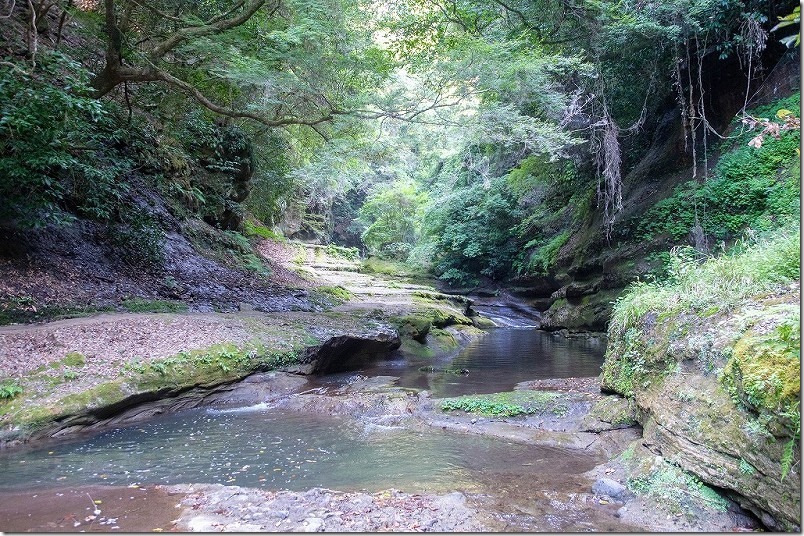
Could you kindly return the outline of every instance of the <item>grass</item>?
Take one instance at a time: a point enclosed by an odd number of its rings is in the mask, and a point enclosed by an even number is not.
[[[564,404],[562,395],[552,392],[524,390],[481,395],[469,395],[441,400],[441,411],[452,411],[461,410],[467,413],[489,416],[499,416],[506,417],[522,415],[550,413],[559,416],[565,415],[569,408]]]
[[[746,240],[733,249],[733,253],[710,258],[701,264],[697,262],[690,248],[675,249],[671,259],[670,277],[666,281],[636,282],[616,301],[609,329],[610,337],[623,335],[630,327],[635,326],[648,312],[668,312],[693,311],[712,316],[714,310],[725,311],[733,309],[748,298],[775,290],[799,278],[800,266],[800,228],[796,227],[781,231],[773,237],[752,241]]]

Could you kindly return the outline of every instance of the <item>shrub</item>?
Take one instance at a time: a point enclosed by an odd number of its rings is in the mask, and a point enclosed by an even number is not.
[[[8,379],[0,382],[0,399],[12,399],[24,391],[22,388],[15,380]]]
[[[719,240],[734,238],[748,228],[760,231],[774,229],[800,217],[799,153],[800,129],[782,131],[778,139],[768,136],[760,148],[750,147],[748,142],[757,132],[744,130],[721,145],[722,155],[710,178],[704,182],[690,181],[678,186],[671,196],[659,202],[646,212],[637,225],[637,234],[648,239],[665,233],[676,241],[687,236],[698,222],[706,234]],[[780,108],[799,109],[801,94],[795,94],[772,105],[748,111],[753,116],[771,116]]]
[[[30,72],[8,61],[0,65],[0,200],[0,219],[10,219],[23,226],[38,227],[50,224],[65,224],[74,220],[73,212],[104,221],[110,217],[128,185],[119,178],[129,167],[128,161],[111,150],[110,144],[119,132],[113,127],[108,108],[90,96],[89,75],[79,64],[56,52],[44,53],[38,57],[37,70]]]

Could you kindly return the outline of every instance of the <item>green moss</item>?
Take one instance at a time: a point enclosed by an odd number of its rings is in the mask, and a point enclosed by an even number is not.
[[[314,289],[310,294],[310,296],[313,301],[324,302],[323,305],[338,305],[349,301],[354,298],[354,294],[347,289],[339,285],[334,287],[328,286],[320,286]]]
[[[615,426],[620,425],[624,425],[629,426],[637,424],[636,413],[636,408],[632,399],[628,399],[611,396],[604,398],[593,405],[589,412],[590,418],[595,418]]]
[[[80,393],[71,394],[66,396],[59,401],[56,413],[60,415],[67,415],[79,413],[90,408],[97,408],[107,406],[121,401],[129,395],[124,383],[120,380],[116,380],[95,386]]]
[[[791,433],[795,433],[800,424],[800,313],[796,310],[788,310],[787,317],[780,321],[777,317],[777,326],[770,331],[758,332],[758,328],[748,329],[733,346],[731,357],[721,375],[721,381],[735,400],[759,413],[778,417]],[[765,323],[772,320],[766,317]]]
[[[244,234],[248,237],[256,236],[277,241],[288,241],[285,237],[269,228],[256,222],[248,220],[244,222]]]
[[[380,259],[376,257],[370,257],[361,261],[359,271],[362,273],[384,275],[398,277],[406,279],[421,279],[427,277],[427,273],[416,266],[412,266],[403,262]]]
[[[166,300],[153,300],[134,297],[122,301],[121,305],[124,310],[134,313],[175,313],[186,312],[188,308],[187,304],[178,301]]]
[[[85,365],[86,359],[82,353],[76,351],[67,353],[63,359],[61,360],[61,364],[67,366],[76,367],[80,367]]]
[[[481,316],[472,316],[471,319],[472,324],[476,327],[480,329],[491,329],[496,327],[493,321],[485,317]]]
[[[269,370],[297,363],[304,345],[313,341],[306,342],[298,341],[298,347],[287,349],[275,349],[267,350],[262,344],[250,343],[240,346],[230,343],[217,344],[203,349],[180,352],[174,356],[145,363],[132,362],[125,368],[140,389],[153,390],[165,387],[175,388],[197,385],[209,385],[239,378],[258,370]]]
[[[513,416],[531,414],[544,414],[549,413],[561,416],[565,415],[568,410],[561,394],[553,392],[524,390],[481,395],[472,395],[443,399],[440,406],[443,411],[450,411],[461,410],[468,413],[490,416]]]
[[[425,342],[427,335],[430,331],[432,324],[431,320],[423,315],[415,314],[412,314],[403,316],[390,318],[390,323],[394,326],[401,337],[408,337],[421,343]]]
[[[704,484],[693,475],[666,461],[662,460],[658,467],[654,465],[650,471],[643,476],[632,477],[628,479],[627,486],[632,492],[653,497],[659,500],[671,513],[693,515],[696,510],[704,509],[713,509],[719,512],[727,512],[728,502],[714,490]]]

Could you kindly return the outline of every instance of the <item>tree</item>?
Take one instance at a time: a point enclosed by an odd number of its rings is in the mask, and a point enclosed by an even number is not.
[[[361,237],[371,254],[404,261],[419,237],[421,207],[427,202],[427,195],[419,190],[413,181],[398,181],[377,188],[370,194],[359,211],[359,220],[365,227]]]
[[[151,82],[164,82],[184,92],[215,113],[234,118],[248,118],[270,127],[303,124],[312,126],[329,121],[342,112],[323,90],[295,87],[302,96],[290,103],[285,88],[270,87],[271,75],[293,68],[278,61],[257,61],[255,44],[265,28],[281,29],[282,24],[281,13],[290,9],[279,0],[242,0],[235,2],[186,2],[179,0],[158,4],[142,0],[103,0],[105,47],[104,67],[92,79],[96,97],[102,97],[121,84]],[[224,78],[240,92],[251,85],[249,98],[259,101],[256,106],[230,106],[217,102],[196,84],[188,80],[195,69],[204,69],[216,78]],[[262,79],[243,80],[243,66],[264,71]],[[243,41],[242,47],[227,38],[236,30],[248,33],[251,41]],[[256,89],[261,81],[264,94],[260,97]],[[216,56],[215,52],[232,54],[229,58]],[[198,49],[205,47],[212,53],[205,54]],[[300,42],[310,36],[296,35]],[[238,76],[240,84],[231,84]]]

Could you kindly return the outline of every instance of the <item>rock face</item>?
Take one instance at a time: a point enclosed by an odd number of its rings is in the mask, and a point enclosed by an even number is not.
[[[696,476],[705,483],[723,491],[743,507],[751,511],[771,530],[798,531],[801,524],[800,447],[797,401],[800,395],[800,362],[781,354],[780,344],[770,337],[796,316],[800,296],[799,283],[794,283],[783,292],[754,299],[740,307],[708,317],[687,312],[672,315],[647,313],[623,334],[610,333],[609,347],[603,369],[602,388],[631,398],[636,402],[638,419],[643,427],[643,444],[657,454]],[[765,371],[755,372],[763,356],[774,359]],[[759,381],[765,387],[760,391],[752,390],[752,382]],[[788,362],[790,371],[781,367],[781,362]],[[751,355],[745,356],[745,347],[751,348]]]
[[[542,313],[541,327],[548,330],[593,331],[605,330],[611,314],[611,304],[629,283],[660,267],[654,254],[668,251],[677,244],[664,235],[648,240],[634,232],[634,225],[647,210],[671,195],[676,186],[693,179],[692,153],[677,109],[666,109],[647,121],[641,141],[623,140],[623,155],[631,152],[639,154],[638,160],[625,156],[623,164],[623,209],[618,215],[611,237],[606,238],[600,209],[590,211],[579,228],[572,229],[572,235],[558,252],[554,264],[546,275],[511,281],[512,285]],[[716,60],[717,54],[706,59],[715,63],[705,66],[705,71],[711,69],[711,76],[703,81],[705,94],[716,95],[707,111],[707,117],[717,132],[724,132],[744,103],[745,84],[743,67],[732,58],[727,61]],[[779,47],[767,47],[763,61],[768,65],[776,65],[757,86],[762,88],[751,99],[751,106],[767,103],[798,90],[800,77],[796,55],[781,56],[787,51]],[[627,144],[642,143],[649,145],[645,151],[633,150]],[[703,154],[705,147],[699,142],[698,155]]]
[[[401,339],[396,331],[388,329],[379,331],[371,337],[346,335],[332,337],[324,343],[307,349],[300,365],[292,367],[291,371],[306,374],[323,374],[353,370],[388,354],[401,346]]]

